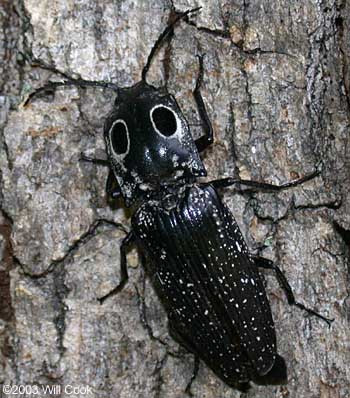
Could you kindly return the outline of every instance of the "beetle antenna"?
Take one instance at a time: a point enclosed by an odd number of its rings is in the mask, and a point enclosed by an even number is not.
[[[28,105],[28,103],[32,101],[33,97],[37,96],[39,93],[54,89],[58,87],[76,86],[83,87],[99,87],[104,88],[111,89],[118,92],[118,86],[112,83],[107,82],[91,81],[84,80],[80,79],[75,79],[73,80],[68,80],[60,82],[50,82],[43,86],[30,93],[28,97],[24,103],[24,107]]]
[[[172,31],[174,27],[179,20],[183,19],[188,16],[188,15],[197,11],[201,9],[203,7],[196,7],[198,8],[191,9],[177,15],[177,16],[172,23],[165,28],[163,32],[162,32],[153,46],[151,51],[147,59],[146,65],[144,67],[142,71],[142,76],[141,74],[142,81],[146,82],[146,76],[151,64],[155,54],[159,50],[165,39]]]
[[[81,79],[76,79],[61,71],[38,60],[35,60],[31,66],[37,66],[43,69],[49,70],[52,72],[61,76],[65,79],[64,81],[54,82],[50,81],[43,86],[30,93],[23,106],[27,106],[31,102],[34,97],[43,92],[50,90],[54,90],[59,87],[75,86],[82,87],[99,87],[107,89],[111,89],[118,92],[119,88],[116,84],[108,82],[98,81],[93,81]]]

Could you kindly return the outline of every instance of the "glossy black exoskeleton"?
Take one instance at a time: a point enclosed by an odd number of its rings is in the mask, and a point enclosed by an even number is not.
[[[107,87],[117,91],[117,98],[113,109],[106,121],[104,132],[108,161],[84,158],[93,162],[107,165],[110,169],[107,184],[107,192],[114,197],[122,197],[127,205],[136,204],[137,209],[132,218],[132,229],[123,241],[121,248],[121,283],[101,301],[120,291],[128,279],[126,253],[130,244],[136,244],[147,259],[146,269],[167,312],[170,333],[178,342],[195,355],[197,368],[199,358],[230,386],[244,391],[248,389],[250,381],[263,385],[286,383],[287,375],[285,361],[277,352],[274,325],[263,282],[258,271],[259,267],[273,269],[286,293],[289,302],[328,322],[329,320],[295,301],[292,291],[282,272],[270,261],[250,254],[233,216],[221,200],[216,189],[239,183],[253,188],[276,191],[300,184],[316,176],[318,172],[280,186],[244,180],[229,178],[207,182],[199,182],[197,177],[206,176],[206,170],[198,154],[213,142],[213,131],[200,92],[203,70],[203,59],[199,56],[200,68],[194,94],[205,135],[195,141],[192,137],[189,126],[175,99],[165,88],[156,88],[146,82],[146,76],[153,57],[165,38],[171,33],[176,22],[196,9],[178,15],[172,24],[167,27],[154,45],[142,73],[142,80],[132,87],[120,88],[111,83],[95,82],[68,78],[65,82],[52,83],[38,90],[34,94],[51,87],[75,85]]]

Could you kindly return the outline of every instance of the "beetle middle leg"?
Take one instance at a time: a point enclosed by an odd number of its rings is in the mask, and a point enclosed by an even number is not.
[[[106,295],[100,298],[98,298],[98,301],[102,304],[106,299],[115,295],[121,291],[127,282],[128,281],[127,260],[126,256],[127,250],[134,241],[134,235],[132,231],[127,234],[127,235],[123,240],[121,245],[120,248],[120,281],[118,285],[111,291]]]
[[[260,268],[269,269],[274,271],[277,279],[280,285],[284,291],[288,301],[288,305],[293,305],[305,311],[311,315],[315,316],[328,323],[329,328],[334,319],[330,319],[325,317],[313,310],[296,301],[291,287],[287,279],[284,274],[279,267],[272,262],[272,261],[262,257],[253,257],[256,266]]]
[[[268,183],[255,181],[229,177],[212,181],[209,183],[216,188],[223,188],[228,187],[234,185],[244,185],[259,190],[276,192],[281,191],[288,188],[300,185],[320,175],[320,170],[315,170],[314,172],[305,176],[279,185]]]
[[[206,109],[203,99],[201,95],[200,90],[203,78],[203,55],[198,55],[199,61],[199,70],[196,82],[196,86],[193,95],[195,99],[197,105],[198,111],[201,121],[202,127],[204,131],[204,135],[194,141],[199,152],[203,151],[205,149],[213,143],[213,129],[208,115]]]

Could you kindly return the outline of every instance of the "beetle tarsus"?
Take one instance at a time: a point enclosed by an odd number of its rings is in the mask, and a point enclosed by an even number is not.
[[[193,368],[192,374],[190,380],[187,385],[185,389],[185,393],[186,393],[191,397],[193,397],[193,393],[191,391],[191,387],[196,378],[198,374],[199,369],[199,365],[200,361],[198,356],[196,355],[194,355],[194,359]]]
[[[284,291],[289,305],[293,305],[305,311],[309,314],[317,317],[321,319],[327,323],[329,328],[334,319],[330,319],[325,317],[312,309],[311,309],[296,301],[294,294],[290,285],[286,277],[280,268],[276,265],[270,260],[262,257],[254,257],[255,264],[261,268],[273,270],[280,285]]]
[[[125,238],[124,238],[120,247],[120,283],[111,291],[106,295],[100,298],[97,298],[101,305],[102,304],[104,303],[106,299],[111,297],[119,293],[124,287],[128,280],[127,260],[126,255],[127,254],[127,250],[132,243],[134,239],[134,236],[131,230]]]

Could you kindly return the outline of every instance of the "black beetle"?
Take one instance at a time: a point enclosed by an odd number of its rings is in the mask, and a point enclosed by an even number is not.
[[[250,254],[232,214],[220,199],[217,189],[235,184],[242,184],[253,188],[276,191],[300,184],[318,175],[317,171],[305,177],[279,186],[258,182],[229,178],[206,182],[197,182],[198,177],[206,176],[206,170],[198,154],[213,142],[213,132],[200,91],[203,72],[203,57],[199,56],[199,72],[194,94],[205,135],[194,141],[188,124],[174,97],[168,93],[166,87],[156,88],[146,82],[146,78],[152,59],[164,40],[172,31],[176,23],[200,8],[196,8],[177,15],[174,21],[162,33],[153,47],[142,73],[142,80],[131,87],[121,88],[111,83],[97,82],[70,78],[60,72],[66,78],[65,82],[53,82],[31,94],[27,101],[41,91],[60,86],[98,86],[117,90],[117,98],[113,109],[106,121],[104,131],[108,160],[83,158],[88,161],[108,166],[110,170],[107,182],[107,193],[113,197],[122,197],[128,207],[136,203],[137,208],[132,218],[132,228],[121,244],[121,283],[100,302],[120,291],[128,279],[126,253],[130,244],[136,244],[147,259],[145,266],[156,290],[167,312],[170,333],[175,340],[196,356],[196,370],[200,359],[230,386],[246,392],[250,381],[262,385],[286,383],[287,375],[285,361],[277,352],[274,325],[263,282],[258,271],[259,267],[273,269],[287,296],[288,302],[330,323],[330,320],[296,302],[289,284],[280,269],[269,260]]]

